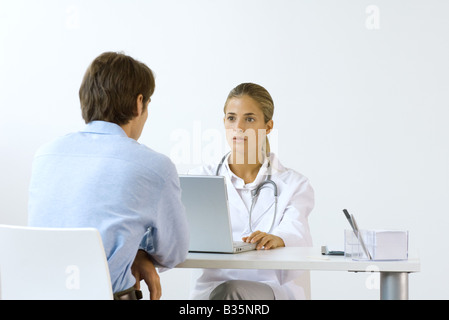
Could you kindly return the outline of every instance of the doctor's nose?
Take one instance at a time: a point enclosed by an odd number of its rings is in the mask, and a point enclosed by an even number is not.
[[[246,122],[244,121],[239,121],[235,123],[234,130],[235,131],[238,133],[243,133],[245,132],[247,128],[246,127]]]

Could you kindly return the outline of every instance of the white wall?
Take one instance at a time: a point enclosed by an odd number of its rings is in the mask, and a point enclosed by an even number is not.
[[[348,227],[341,211],[344,207],[357,216],[361,226],[367,228],[394,228],[410,230],[411,249],[419,253],[422,260],[422,273],[410,275],[410,297],[414,299],[449,299],[449,258],[445,255],[449,220],[449,58],[449,2],[436,0],[384,1],[347,0],[333,1],[268,0],[150,1],[0,0],[0,224],[27,224],[27,191],[33,155],[39,146],[58,136],[84,127],[79,108],[78,90],[84,72],[91,61],[103,51],[123,51],[148,64],[157,74],[157,88],[150,105],[150,116],[140,141],[156,150],[172,157],[181,172],[198,165],[210,155],[221,155],[225,148],[222,127],[222,107],[228,92],[238,83],[250,81],[262,84],[271,92],[276,104],[275,118],[276,133],[271,142],[284,164],[308,176],[316,190],[316,206],[310,220],[315,245],[343,246],[343,229]],[[376,299],[380,291],[370,288],[370,274],[312,272],[312,296],[316,299]],[[190,271],[174,270],[162,275],[164,298],[187,298]],[[190,155],[179,153],[180,144],[188,142]]]

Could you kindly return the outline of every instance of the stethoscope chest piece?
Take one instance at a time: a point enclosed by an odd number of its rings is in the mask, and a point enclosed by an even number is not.
[[[251,206],[249,212],[249,229],[251,233],[254,232],[252,228],[252,213],[256,202],[259,196],[261,190],[266,187],[272,186],[274,197],[274,201],[275,206],[273,218],[271,226],[267,233],[271,233],[274,227],[275,222],[277,213],[277,209],[278,189],[276,184],[271,178],[271,163],[268,159],[267,169],[268,171],[267,178],[262,182],[254,189],[251,192],[252,197],[252,201]],[[217,167],[216,176],[218,176],[223,165],[230,153],[229,151],[222,159]],[[268,208],[263,214],[270,209]]]

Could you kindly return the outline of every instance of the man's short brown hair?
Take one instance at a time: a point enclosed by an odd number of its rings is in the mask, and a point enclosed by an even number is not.
[[[144,108],[155,90],[155,81],[153,73],[146,65],[122,53],[106,52],[96,58],[88,68],[84,76],[79,92],[82,114],[82,116],[86,123],[97,120],[107,121],[121,125],[127,124],[133,118],[137,115],[136,103],[139,94],[143,94],[143,102]]]

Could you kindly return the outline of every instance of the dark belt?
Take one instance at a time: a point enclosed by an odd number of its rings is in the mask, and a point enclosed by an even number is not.
[[[138,300],[142,299],[143,296],[141,291],[136,289],[133,287],[130,288],[116,293],[114,293],[114,300]]]

